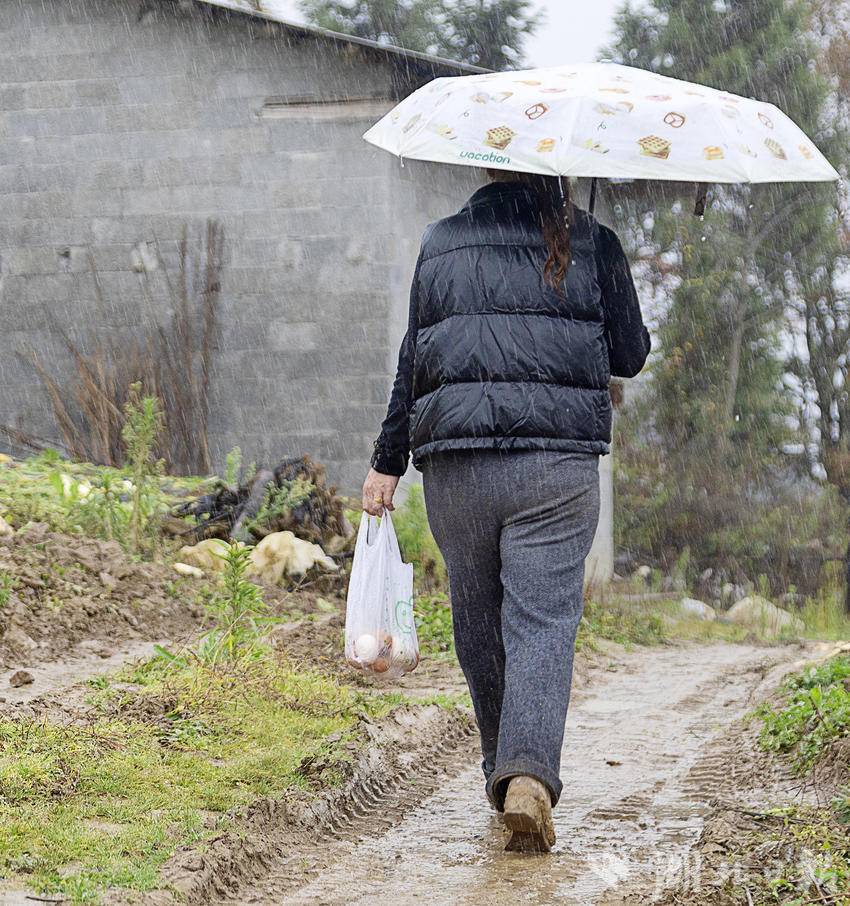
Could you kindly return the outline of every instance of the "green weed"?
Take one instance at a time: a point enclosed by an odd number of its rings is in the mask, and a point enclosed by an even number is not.
[[[290,480],[282,480],[280,485],[274,484],[267,488],[263,502],[256,516],[248,525],[249,531],[254,528],[267,529],[273,526],[279,519],[284,519],[297,507],[309,498],[314,489],[313,483],[301,477]]]
[[[422,488],[418,484],[409,488],[405,502],[393,513],[393,523],[404,560],[413,563],[415,576],[419,586],[432,591],[442,591],[447,589],[447,577],[445,563],[430,529],[427,516]]]
[[[786,702],[777,707],[765,703],[757,712],[764,724],[758,741],[765,750],[784,754],[789,757],[795,770],[802,773],[810,769],[835,740],[850,736],[850,657],[839,656],[818,667],[813,667],[788,679],[785,684],[788,695]]]
[[[0,610],[3,610],[8,604],[12,594],[17,584],[15,577],[5,570],[0,569]]]
[[[158,400],[154,397],[142,397],[142,385],[138,382],[131,385],[124,409],[125,420],[121,435],[125,447],[129,473],[131,481],[130,540],[132,550],[137,553],[141,548],[143,532],[149,527],[154,516],[158,515],[160,500],[153,480],[163,472],[163,463],[154,459],[154,450],[162,432],[164,424],[164,416]]]
[[[101,481],[94,485],[86,497],[78,501],[72,512],[72,520],[80,526],[84,533],[109,540],[126,538],[131,521],[131,510],[121,497],[128,495],[130,483],[117,471],[105,468],[99,477]]]
[[[201,638],[197,650],[198,657],[205,663],[215,663],[257,653],[261,650],[259,639],[262,627],[267,622],[268,610],[259,587],[245,578],[251,564],[250,549],[234,541],[229,547],[224,557],[225,563],[221,589],[213,594],[205,605],[208,614],[214,621],[214,627]]]
[[[447,598],[444,594],[420,595],[416,600],[414,609],[417,635],[422,653],[433,658],[455,658],[455,652],[451,609]]]

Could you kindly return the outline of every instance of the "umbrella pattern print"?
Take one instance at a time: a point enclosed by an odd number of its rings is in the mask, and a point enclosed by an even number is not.
[[[724,183],[745,183],[837,180],[840,176],[804,132],[776,106],[634,68],[606,62],[518,72],[495,73],[437,79],[410,95],[365,134],[366,140],[403,158],[566,176],[650,179]]]

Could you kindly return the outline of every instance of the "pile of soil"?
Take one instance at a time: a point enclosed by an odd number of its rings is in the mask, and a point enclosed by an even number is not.
[[[113,645],[132,639],[178,639],[188,636],[203,617],[203,608],[197,600],[200,583],[179,578],[168,563],[133,562],[118,543],[52,532],[45,524],[34,523],[12,536],[0,540],[0,567],[16,580],[6,606],[0,609],[0,667],[19,667],[55,658],[81,642],[94,639]]]

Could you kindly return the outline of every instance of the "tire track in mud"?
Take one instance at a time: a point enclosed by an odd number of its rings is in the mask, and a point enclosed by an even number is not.
[[[449,749],[421,788],[409,784],[389,795],[378,789],[350,821],[315,840],[315,846],[270,860],[263,880],[213,903],[287,904],[291,906],[370,906],[377,900],[406,904],[618,904],[637,894],[646,903],[676,881],[714,798],[737,782],[728,747],[716,748],[717,741],[802,657],[800,649],[721,644],[644,650],[616,656],[609,670],[595,670],[592,684],[575,696],[568,721],[562,765],[563,798],[554,816],[559,841],[552,856],[532,857],[504,853],[505,832],[484,798],[477,754],[466,745],[464,759]]]
[[[363,722],[362,731],[367,737],[343,784],[318,795],[295,791],[283,797],[259,800],[241,817],[236,828],[205,845],[201,853],[188,846],[176,854],[162,873],[166,888],[146,896],[145,903],[174,903],[173,890],[181,901],[192,903],[248,903],[266,899],[265,891],[255,895],[250,883],[273,876],[276,885],[293,888],[331,869],[340,847],[350,847],[367,837],[386,833],[401,822],[412,806],[431,795],[441,782],[470,760],[477,744],[470,713],[460,709],[447,710],[432,704],[401,706],[379,723]],[[119,894],[116,903],[138,902],[137,898],[126,899]]]

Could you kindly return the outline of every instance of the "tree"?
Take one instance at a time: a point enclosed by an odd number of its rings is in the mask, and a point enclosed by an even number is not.
[[[812,448],[813,467],[821,466],[828,482],[835,487],[847,507],[850,503],[850,316],[850,216],[835,195],[832,205],[825,209],[824,229],[817,233],[818,242],[809,248],[805,260],[791,259],[786,272],[791,330],[798,339],[788,367],[798,381],[800,419],[814,441]],[[847,5],[841,0],[812,0],[814,32],[822,52],[818,57],[819,69],[830,82],[833,89],[822,126],[822,141],[829,156],[835,161],[846,161],[850,153],[850,22],[840,14]],[[849,543],[845,555],[845,608],[850,614],[850,547]]]
[[[785,357],[780,334],[788,298],[787,276],[790,261],[808,271],[809,253],[821,245],[828,230],[829,188],[801,184],[791,186],[715,187],[705,221],[695,220],[683,191],[666,186],[653,193],[635,193],[623,206],[623,222],[651,269],[665,271],[666,304],[658,332],[660,352],[649,392],[653,438],[664,452],[663,478],[668,506],[657,514],[659,541],[691,545],[694,555],[721,564],[744,529],[764,514],[763,501],[773,499],[787,479],[786,441],[790,440],[793,395],[784,381]],[[819,56],[811,32],[810,6],[798,0],[655,0],[639,10],[627,4],[616,17],[615,41],[605,55],[621,62],[774,102],[815,137],[829,92],[829,84],[811,62]]]
[[[524,58],[523,48],[526,38],[532,35],[540,26],[543,20],[541,14],[533,15],[529,12],[530,0],[450,0],[444,4],[448,27],[442,53],[448,57],[496,71],[519,68]]]
[[[517,68],[522,63],[524,42],[542,24],[542,15],[530,12],[531,0],[402,0],[398,3],[387,0],[302,0],[301,7],[309,22],[321,27],[413,50],[447,57],[459,61],[497,70]]]

